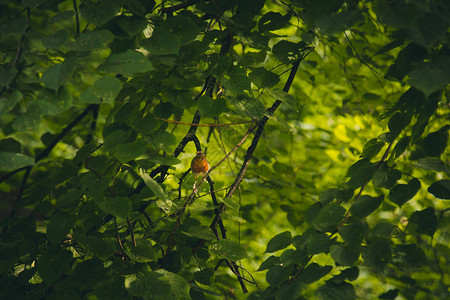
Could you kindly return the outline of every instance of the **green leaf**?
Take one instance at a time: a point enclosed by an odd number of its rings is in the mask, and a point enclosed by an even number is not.
[[[313,226],[320,231],[334,231],[341,221],[345,212],[345,208],[339,205],[335,204],[326,204],[320,211],[318,215],[313,222]]]
[[[77,62],[77,59],[73,57],[68,57],[64,62],[52,66],[47,69],[42,76],[42,81],[47,88],[51,89],[56,91],[61,86],[65,84],[72,75],[74,69]]]
[[[72,253],[69,251],[61,249],[60,247],[55,245],[55,246],[49,248],[39,259],[37,263],[37,268],[40,276],[47,284],[52,284],[58,280],[65,271],[68,265],[72,259]]]
[[[18,73],[18,70],[15,68],[11,68],[9,69],[1,72],[0,75],[0,88],[9,87],[9,85],[14,79]]]
[[[362,195],[353,203],[350,209],[352,216],[356,217],[357,218],[364,218],[369,215],[373,212],[380,206],[383,201],[385,195],[381,195],[377,197],[373,197],[368,195]]]
[[[28,22],[26,15],[21,15],[23,16],[17,16],[14,18],[10,18],[12,19],[7,21],[9,22],[2,22],[0,25],[0,31],[4,33],[5,34],[24,34],[26,30],[29,25],[29,20]],[[2,4],[6,4],[6,2],[2,2]],[[6,7],[5,10],[6,12]]]
[[[8,138],[0,140],[0,153],[5,152],[12,152],[10,153],[20,152],[21,150],[21,146],[20,142],[19,142],[13,138],[9,137],[11,138]]]
[[[397,245],[394,250],[396,257],[400,258],[408,267],[413,266],[425,265],[427,263],[427,259],[425,253],[422,248],[419,247],[415,244],[406,244],[402,245]]]
[[[362,13],[358,10],[352,10],[343,10],[340,12],[327,15],[324,15],[317,21],[316,26],[322,34],[327,35],[335,34],[336,33],[341,32],[351,27],[356,23],[364,20]]]
[[[126,251],[127,255],[133,260],[139,263],[144,263],[157,260],[157,256],[151,242],[147,240],[143,239],[137,239],[136,242],[136,247],[132,246],[128,251]]]
[[[78,189],[76,188],[72,188],[67,191],[67,192],[57,199],[56,206],[58,208],[70,208],[76,206],[80,201],[83,196],[82,192]]]
[[[221,201],[226,204],[227,208],[230,208],[237,211],[239,210],[240,206],[238,202],[232,200],[231,198],[226,197]]]
[[[375,166],[368,159],[364,158],[364,159],[360,160],[352,165],[348,170],[346,176],[351,178],[348,182],[349,186],[353,188],[357,188],[369,182],[372,178],[375,171]]]
[[[227,106],[226,102],[224,98],[219,98],[221,99],[214,100],[208,96],[204,95],[205,96],[202,96],[197,100],[198,106],[199,111],[202,117],[208,117],[213,118],[217,117],[224,112],[227,111]]]
[[[131,295],[137,297],[141,297],[144,299],[190,299],[189,292],[190,287],[183,277],[165,270],[159,269],[161,270],[147,272],[145,275],[137,277],[128,287],[128,290]]]
[[[195,272],[194,275],[195,281],[196,281],[202,284],[210,286],[210,285],[214,283],[215,279],[214,273],[214,269],[212,268],[205,268],[205,269]]]
[[[385,144],[384,142],[378,141],[378,139],[376,138],[372,138],[374,139],[369,140],[364,146],[362,154],[362,158],[363,157],[370,160],[371,159],[377,155]]]
[[[428,235],[432,238],[438,226],[438,221],[433,207],[429,207],[425,209],[420,211],[415,211],[411,216],[409,220],[408,227],[408,232],[415,233],[424,234]]]
[[[24,155],[19,153],[4,152],[0,152],[0,170],[3,171],[10,171],[24,167],[33,165],[34,163],[34,158],[29,156]]]
[[[158,131],[158,132],[154,134],[151,144],[155,149],[159,150],[163,150],[167,152],[172,152],[173,150],[173,145],[175,145],[177,140],[176,141],[176,137],[173,134],[166,131]]]
[[[184,15],[180,14],[171,17],[166,20],[164,26],[168,28],[170,32],[177,34],[180,39],[182,45],[184,45],[194,41],[201,30],[193,20],[197,17],[185,11]]]
[[[129,198],[125,197],[107,197],[102,199],[102,200],[98,202],[99,207],[105,212],[109,214],[111,214],[117,217],[124,219],[129,216],[132,210],[132,204]]]
[[[190,237],[195,237],[201,239],[208,240],[212,240],[216,239],[216,238],[213,232],[209,226],[205,226],[201,225],[202,226],[195,226],[189,227],[189,231],[183,231],[184,234]]]
[[[126,130],[118,129],[108,133],[104,138],[104,141],[103,148],[106,152],[107,151],[114,149],[128,139],[132,132],[131,130]]]
[[[220,56],[217,60],[216,62],[211,64],[208,70],[212,70],[210,72],[212,76],[221,76],[224,74],[231,68],[232,64],[232,60],[230,56]]]
[[[321,192],[319,196],[319,201],[324,204],[327,204],[331,202],[335,199],[335,195],[338,190],[337,188],[331,188]]]
[[[390,289],[390,290],[378,296],[379,299],[396,299],[399,293],[399,289]]]
[[[215,241],[211,246],[210,251],[217,256],[222,259],[228,259],[233,261],[237,261],[245,258],[249,256],[248,255],[245,249],[240,245],[236,242],[231,240],[225,239],[217,241]]]
[[[147,146],[147,142],[142,139],[140,139],[131,143],[119,144],[119,145],[115,147],[116,152],[114,154],[115,157],[120,161],[124,163],[128,162],[137,158],[143,154],[145,153]]]
[[[122,74],[126,76],[131,76],[135,74],[154,70],[154,68],[150,62],[142,53],[132,50],[128,50],[125,52],[110,55],[104,64],[99,66],[98,70],[105,73],[117,73]]]
[[[450,180],[448,179],[443,179],[433,183],[428,189],[428,191],[436,197],[442,199],[450,199]]]
[[[274,100],[279,100],[295,110],[295,111],[299,111],[299,106],[297,101],[295,97],[287,93],[280,89],[267,89],[265,90],[267,94],[267,95],[271,96]]]
[[[421,186],[421,185],[420,181],[416,178],[412,178],[408,184],[399,184],[393,187],[389,195],[390,200],[395,203],[400,207],[415,196],[415,195],[419,190]]]
[[[284,15],[284,16],[277,12],[270,11],[262,16],[259,20],[258,23],[258,31],[262,33],[267,31],[271,31],[280,29],[286,26],[291,18],[291,14],[287,13],[289,14]]]
[[[396,112],[390,119],[388,123],[388,127],[390,131],[393,136],[393,138],[398,136],[405,127],[410,124],[411,120],[411,115],[404,113]]]
[[[291,232],[287,231],[284,232],[279,234],[274,237],[268,242],[267,247],[265,251],[265,253],[271,253],[285,248],[289,246],[292,242],[292,237]]]
[[[382,187],[390,190],[401,177],[402,175],[401,171],[400,171],[396,169],[390,168],[385,164],[383,164],[375,173],[373,177],[373,183],[375,186]]]
[[[70,42],[65,45],[67,48],[73,51],[89,51],[101,48],[103,48],[113,40],[114,36],[110,31],[106,30],[98,30],[94,31],[89,31],[82,33],[78,37],[75,42]]]
[[[322,253],[326,253],[328,252],[331,245],[335,243],[336,239],[335,238],[331,239],[330,238],[327,234],[323,233],[319,233],[315,235],[307,242],[307,253],[311,255]]]
[[[331,245],[330,252],[331,256],[338,264],[342,265],[351,266],[358,260],[360,253],[360,248],[359,246],[351,245],[343,245],[337,244],[332,246]]]
[[[392,152],[393,159],[395,159],[401,156],[404,152],[408,146],[410,142],[411,138],[408,136],[403,136],[395,146]]]
[[[382,54],[387,52],[400,46],[404,44],[404,41],[402,40],[395,40],[391,42],[390,42],[379,49],[374,55],[374,56]]]
[[[74,269],[70,279],[74,282],[80,285],[92,285],[96,282],[100,281],[107,275],[106,270],[103,265],[103,262],[98,259],[94,258],[83,261],[76,265],[75,269]]]
[[[69,232],[74,226],[76,221],[76,216],[70,215],[63,213],[58,213],[51,218],[47,226],[46,233],[48,238],[52,243],[57,244],[64,238],[66,237]]]
[[[175,34],[164,28],[156,27],[154,31],[152,36],[141,44],[153,55],[166,55],[177,54],[180,48],[181,44],[180,38]]]
[[[392,234],[396,228],[396,226],[388,222],[384,221],[380,221],[380,222],[376,224],[374,228],[372,229],[371,233],[377,236],[382,237],[391,237]]]
[[[416,166],[425,170],[432,170],[437,172],[441,172],[450,173],[450,171],[448,167],[439,159],[433,158],[421,158],[423,159],[419,159],[416,165]]]
[[[361,244],[368,233],[369,229],[368,225],[364,223],[359,224],[355,223],[356,224],[351,224],[343,226],[339,231],[339,233],[342,238],[346,244],[351,245],[359,246]]]
[[[306,284],[310,284],[314,282],[315,282],[329,273],[333,268],[332,266],[321,266],[316,263],[311,263],[303,270],[297,278],[297,280]]]
[[[359,276],[359,268],[356,266],[342,270],[340,273],[340,274],[333,276],[333,278],[329,281],[331,281],[338,284],[342,283],[345,280],[353,281],[356,280]]]
[[[426,156],[431,157],[439,157],[444,152],[447,147],[449,136],[448,130],[450,129],[449,125],[442,127],[439,131],[430,133],[423,139],[422,146],[424,152]]]
[[[439,56],[436,60],[431,62],[421,63],[409,74],[410,78],[408,82],[413,86],[422,91],[427,95],[429,95],[434,92],[445,87],[450,81],[450,56]]]
[[[17,91],[14,91],[9,95],[5,99],[4,97],[0,98],[0,116],[9,112],[16,106],[16,104],[20,102],[23,98],[23,97],[22,93],[16,90]],[[3,76],[0,73],[0,77]],[[2,86],[2,84],[0,83],[0,86]],[[0,80],[1,83],[1,77]]]
[[[300,52],[307,45],[303,42],[295,43],[284,40],[283,40],[275,44],[272,48],[272,52],[274,55],[280,62],[285,63],[290,63],[298,59]]]
[[[128,36],[132,37],[142,32],[147,27],[148,23],[146,19],[142,17],[146,16],[144,15],[146,14],[142,15],[142,11],[138,13],[132,13],[136,15],[132,15],[130,16],[122,15],[118,16],[113,19],[113,21],[117,23],[117,26],[121,28]],[[135,1],[127,1],[127,6],[134,2],[135,3],[142,4],[137,0],[133,0]]]
[[[154,157],[150,157],[149,160],[157,164],[165,165],[170,166],[180,164],[181,162],[182,161],[177,158],[172,156],[162,157],[164,156],[152,156]]]
[[[114,17],[121,3],[120,1],[113,1],[101,0],[103,1],[89,2],[83,2],[80,6],[80,11],[82,16],[86,21],[95,25],[96,26],[101,26]]]
[[[253,69],[249,75],[250,80],[257,86],[261,88],[269,87],[268,88],[275,86],[280,80],[279,76],[276,74],[272,72],[268,71],[264,68],[263,67],[259,67],[254,69]]]
[[[81,190],[89,197],[96,198],[100,197],[107,188],[109,184],[109,179],[104,177],[102,178],[97,177],[96,175],[91,172],[89,172],[81,174]]]
[[[232,75],[230,79],[224,78],[222,79],[223,85],[224,85],[226,90],[235,95],[236,95],[244,94],[244,91],[250,91],[251,89],[251,82],[249,78],[245,75],[237,74],[239,75]]]
[[[277,265],[280,266],[281,262],[280,258],[272,255],[273,256],[268,257],[264,262],[263,261],[257,271],[261,271],[269,269],[273,266]]]
[[[340,300],[344,299],[348,300],[357,299],[356,293],[353,285],[347,282],[342,282],[338,284],[331,281],[328,281],[316,291],[319,299],[328,300]]]
[[[372,243],[362,248],[361,254],[364,261],[364,264],[379,271],[383,271],[385,267],[391,261],[392,257],[392,252],[390,242],[386,239],[382,238],[378,238]]]
[[[113,254],[116,249],[115,245],[117,241],[113,239],[104,239],[92,236],[87,236],[89,237],[85,237],[84,241],[88,249],[93,252],[96,256],[102,259],[106,259],[113,255]]]
[[[140,175],[144,181],[144,182],[153,192],[157,197],[165,201],[169,200],[168,199],[164,191],[160,185],[146,173],[143,172],[143,170],[140,170]]]
[[[108,103],[112,104],[119,92],[122,86],[122,82],[118,79],[114,77],[105,77],[101,78],[94,82],[94,85],[89,87],[82,92],[79,98],[81,102],[88,103]]]
[[[285,280],[289,278],[294,269],[294,266],[292,265],[285,266],[275,265],[268,270],[266,274],[266,279],[268,283],[272,286],[277,286],[283,282]]]
[[[57,49],[64,43],[68,40],[69,36],[69,31],[65,29],[60,30],[54,34],[45,36],[42,38],[42,42],[44,46],[44,47]]]

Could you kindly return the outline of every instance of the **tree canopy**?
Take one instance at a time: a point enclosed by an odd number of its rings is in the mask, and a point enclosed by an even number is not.
[[[450,153],[449,149],[450,109],[450,49],[449,45],[450,1],[440,0],[346,0],[129,0],[1,0],[0,5],[0,198],[0,294],[5,299],[449,299]],[[211,168],[204,178],[196,180],[189,169],[197,150],[205,152]]]

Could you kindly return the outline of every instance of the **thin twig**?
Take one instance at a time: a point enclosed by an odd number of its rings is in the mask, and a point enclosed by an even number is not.
[[[129,228],[132,241],[133,246],[136,247],[136,241],[134,236],[134,232],[132,224],[131,225],[130,220],[128,216],[126,219],[126,220]]]

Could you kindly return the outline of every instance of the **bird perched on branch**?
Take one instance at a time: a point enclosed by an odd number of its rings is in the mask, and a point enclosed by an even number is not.
[[[196,186],[197,178],[200,177],[204,177],[210,168],[210,166],[205,154],[201,151],[197,151],[196,155],[191,162],[191,169],[193,174],[194,174],[195,178],[194,189]]]

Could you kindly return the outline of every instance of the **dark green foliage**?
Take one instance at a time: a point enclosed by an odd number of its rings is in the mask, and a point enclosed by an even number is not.
[[[448,1],[260,0],[169,1],[137,0],[59,0],[0,1],[0,290],[2,299],[267,299],[448,299],[448,200],[450,196],[449,116],[450,50],[448,35],[450,5]],[[211,169],[208,178],[195,178],[189,170],[191,160],[200,149],[207,155]]]

